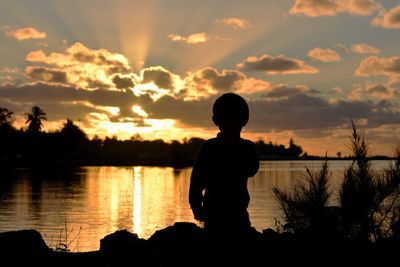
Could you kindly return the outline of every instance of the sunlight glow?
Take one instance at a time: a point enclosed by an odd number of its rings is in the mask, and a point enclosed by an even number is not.
[[[140,9],[134,1],[113,1],[110,21],[114,22],[117,25],[115,26],[123,54],[127,56],[133,66],[134,66],[135,70],[139,70],[147,60],[148,54],[152,44],[153,36],[157,31],[155,30],[161,9],[157,2],[158,1],[140,1]],[[132,18],[141,23],[132,25]]]
[[[142,109],[143,108],[138,105],[134,105],[133,107],[132,105],[132,111],[141,117],[148,117],[148,113]]]
[[[134,177],[134,184],[133,205],[133,232],[139,235],[141,235],[142,231],[141,222],[142,220],[141,215],[142,211],[141,194],[141,179],[142,167],[138,166],[137,165],[134,169],[133,173]]]
[[[161,89],[153,82],[149,82],[151,83],[139,84],[135,85],[135,86],[133,89],[133,93],[137,96],[148,94],[150,94],[150,97],[155,101],[162,97],[163,96],[168,94],[169,92],[169,90],[165,89]]]
[[[114,116],[115,116],[119,115],[120,111],[120,108],[119,107],[103,106],[98,106],[97,108],[105,111],[109,113]]]

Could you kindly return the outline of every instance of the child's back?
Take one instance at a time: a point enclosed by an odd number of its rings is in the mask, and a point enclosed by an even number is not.
[[[240,138],[240,132],[242,128],[248,121],[248,108],[244,99],[237,95],[229,93],[222,96],[215,102],[213,110],[214,115],[213,118],[215,124],[219,127],[221,131],[216,138],[209,139],[203,145],[199,154],[192,172],[189,199],[195,218],[200,220],[204,220],[206,229],[210,232],[235,231],[235,232],[249,229],[251,225],[247,209],[250,199],[247,187],[247,179],[255,175],[258,171],[259,163],[255,147],[253,142]],[[206,190],[203,195],[202,190]]]

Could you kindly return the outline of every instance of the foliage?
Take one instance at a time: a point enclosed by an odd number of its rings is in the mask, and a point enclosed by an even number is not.
[[[74,226],[70,229],[68,229],[67,223],[65,220],[64,227],[60,229],[60,232],[58,240],[54,246],[53,248],[52,239],[49,245],[51,249],[57,252],[70,252],[71,250],[71,245],[76,241],[76,245],[74,250],[77,251],[78,246],[78,242],[77,240],[82,230],[82,225],[79,229],[77,233],[73,236],[72,235],[74,231]]]
[[[392,231],[388,224],[388,220],[393,220],[397,209],[399,208],[400,164],[400,154],[397,148],[395,164],[381,171],[376,171],[372,168],[371,157],[368,150],[368,146],[365,141],[364,136],[359,133],[352,120],[352,137],[351,148],[354,158],[353,162],[350,167],[346,170],[340,192],[340,203],[342,208],[345,233],[346,237],[359,240],[375,240],[384,237],[390,236]]]
[[[297,159],[305,155],[306,153],[303,154],[303,150],[300,146],[295,144],[293,139],[291,138],[290,137],[289,143],[289,147],[286,148],[284,145],[280,144],[273,144],[272,142],[266,143],[262,140],[258,141],[255,143],[256,149],[260,158],[260,159],[264,160],[273,159]]]
[[[86,133],[71,119],[67,119],[60,129],[52,132],[41,131],[43,123],[46,118],[46,114],[39,106],[34,106],[31,112],[27,113],[29,126],[26,130],[18,130],[12,127],[11,120],[12,112],[5,108],[0,108],[3,115],[3,121],[9,122],[7,129],[0,127],[0,164],[11,166],[31,165],[39,162],[54,161],[67,161],[73,164],[82,165],[86,164],[91,165],[95,164],[108,165],[150,165],[184,167],[193,165],[198,152],[201,146],[205,140],[200,138],[191,138],[180,141],[174,140],[170,142],[166,142],[160,139],[154,140],[145,140],[138,134],[133,135],[130,140],[119,140],[116,136],[101,138],[97,136],[89,139]],[[302,150],[291,138],[288,147],[272,143],[256,142],[256,148],[261,160],[268,159],[271,154],[274,159],[291,159],[300,157]]]
[[[43,125],[42,122],[43,120],[47,120],[46,115],[46,113],[39,107],[35,105],[36,106],[32,107],[31,113],[26,113],[27,119],[26,123],[29,123],[27,131],[33,133],[39,133]]]
[[[322,168],[319,172],[313,173],[306,169],[307,178],[303,184],[294,187],[293,192],[283,191],[274,186],[273,191],[279,206],[283,212],[285,221],[284,230],[293,232],[297,232],[305,229],[337,235],[349,239],[361,241],[371,241],[386,238],[400,238],[400,147],[395,148],[395,162],[384,169],[379,171],[373,169],[371,159],[365,139],[356,128],[355,124],[351,120],[352,131],[350,148],[352,152],[352,163],[345,171],[343,181],[339,190],[340,202],[340,207],[329,207],[328,202],[331,192],[328,187],[329,171],[327,161],[324,162]]]
[[[13,112],[10,111],[6,108],[1,108],[0,106],[0,127],[4,126],[5,125],[10,126],[12,123],[11,117],[12,117]]]
[[[330,175],[327,160],[325,160],[322,165],[322,169],[318,171],[313,172],[308,168],[306,166],[305,183],[297,184],[292,192],[289,192],[273,186],[273,192],[279,206],[283,212],[285,221],[287,222],[284,226],[284,230],[295,232],[301,229],[306,229],[306,228],[319,231],[321,224],[324,219],[324,209],[327,205],[331,194],[328,183],[328,179]]]

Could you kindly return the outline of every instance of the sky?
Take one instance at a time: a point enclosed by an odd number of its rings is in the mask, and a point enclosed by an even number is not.
[[[212,121],[212,105],[216,98],[227,92],[234,92],[244,97],[249,104],[250,121],[243,129],[242,136],[252,140],[288,145],[290,137],[310,155],[349,155],[349,149],[352,119],[369,144],[372,155],[392,155],[400,139],[400,0],[244,0],[148,0],[144,1],[110,0],[2,0],[0,4],[0,106],[13,112],[13,125],[18,128],[26,127],[26,114],[36,104],[48,114],[43,129],[52,132],[59,129],[70,118],[90,136],[115,136],[120,139],[128,139],[138,134],[147,139],[181,140],[192,137],[211,138],[219,131]]]

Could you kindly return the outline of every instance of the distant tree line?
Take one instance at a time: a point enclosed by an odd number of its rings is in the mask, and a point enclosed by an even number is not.
[[[115,137],[100,138],[96,136],[90,139],[84,131],[70,119],[66,119],[66,121],[59,130],[48,132],[43,131],[43,121],[47,120],[46,113],[39,106],[33,106],[30,113],[26,113],[26,128],[17,129],[13,126],[12,111],[5,108],[0,107],[0,164],[21,165],[26,165],[53,162],[58,162],[82,165],[146,165],[169,166],[192,166],[202,143],[206,140],[199,138],[184,139],[181,143],[177,140],[166,142],[160,139],[154,140],[145,140],[139,135],[134,135],[130,140],[120,140]],[[298,144],[297,146],[291,138],[288,147],[270,142],[259,141],[255,142],[260,159],[295,159],[308,156]]]

